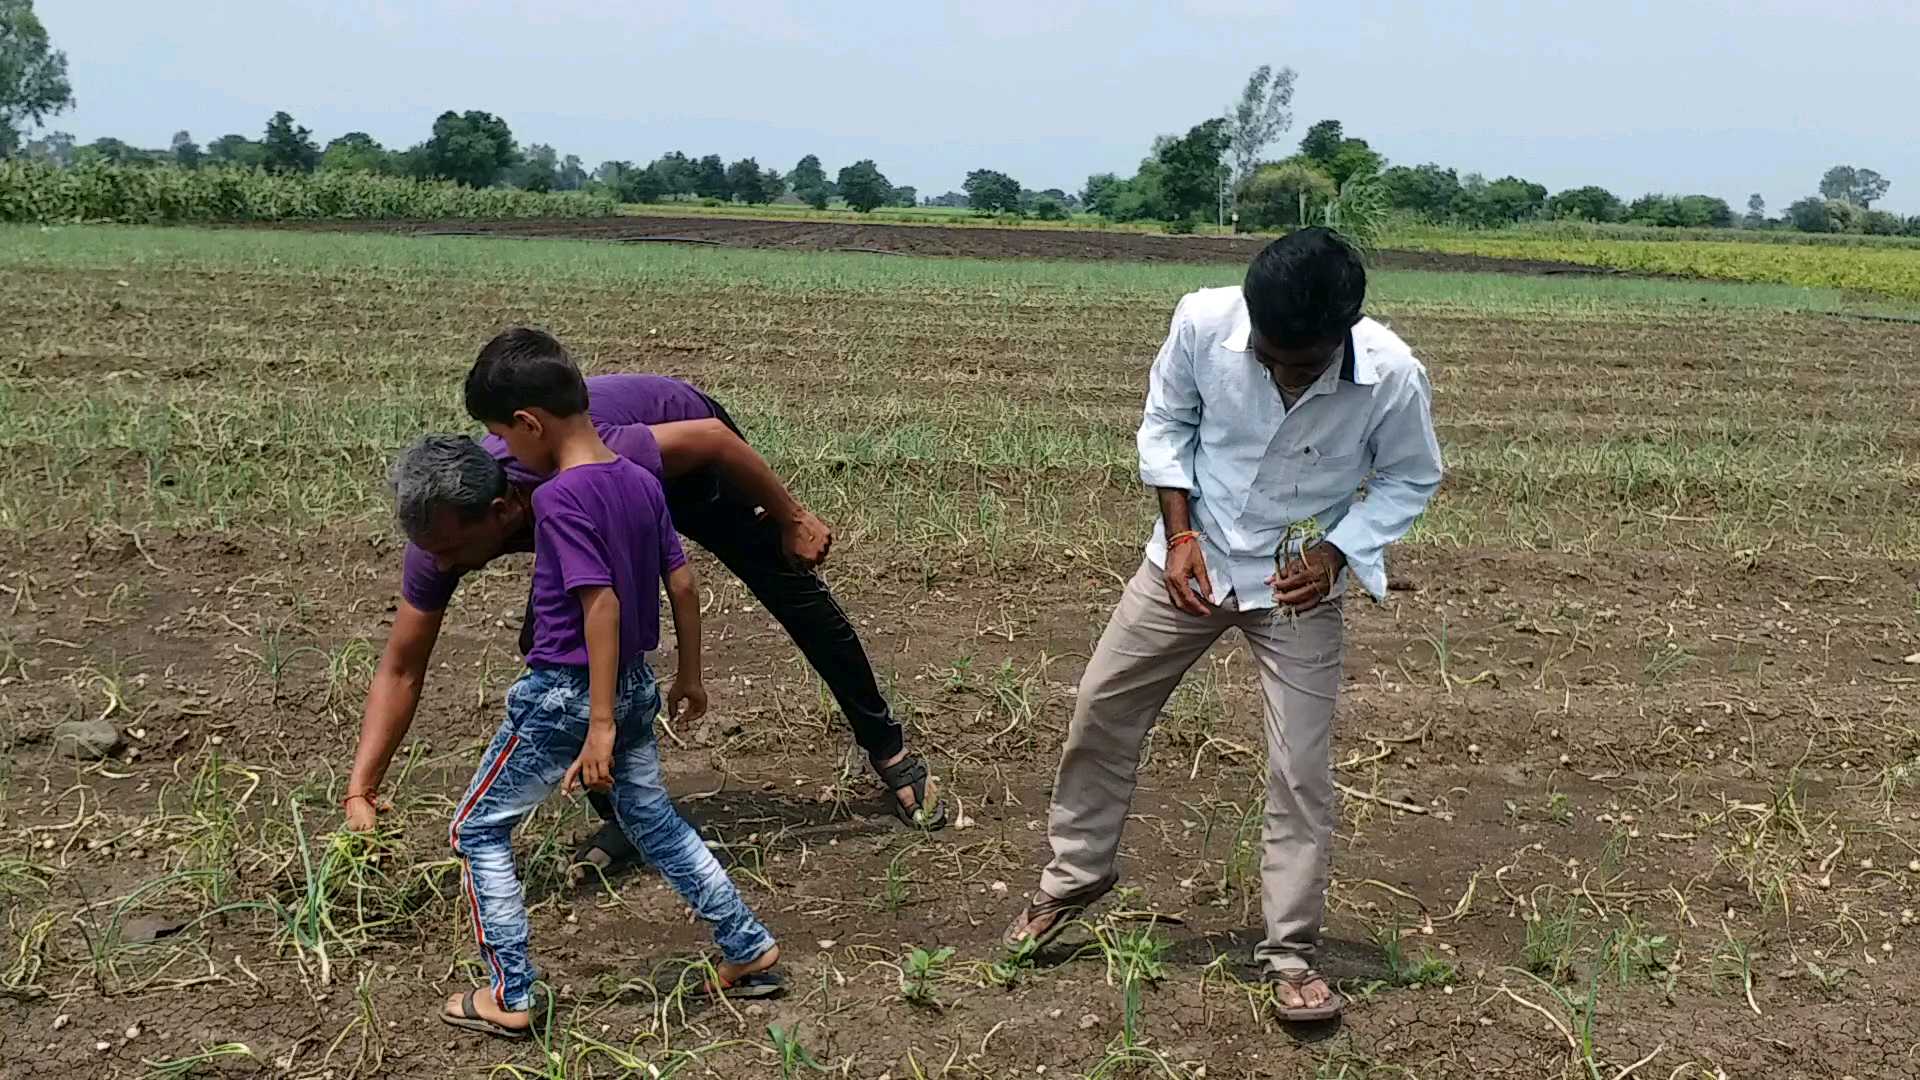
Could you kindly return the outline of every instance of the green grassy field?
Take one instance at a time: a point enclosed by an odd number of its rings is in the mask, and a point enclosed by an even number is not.
[[[1229,637],[1196,667],[1150,738],[1121,860],[1126,885],[1045,957],[1007,958],[997,937],[1044,860],[1049,785],[1087,656],[1151,525],[1133,448],[1148,365],[1183,290],[1238,281],[1237,267],[1009,262],[483,238],[88,227],[0,232],[0,995],[13,1009],[0,1067],[101,1075],[490,1076],[558,1080],[811,1075],[796,1046],[838,1076],[1333,1080],[1905,1075],[1920,872],[1920,738],[1910,706],[1920,642],[1920,327],[1839,290],[1601,277],[1379,273],[1369,303],[1429,365],[1448,476],[1431,509],[1389,559],[1396,587],[1382,605],[1351,596],[1333,764],[1343,789],[1322,963],[1353,1001],[1340,1034],[1316,1043],[1275,1026],[1250,955],[1259,930],[1262,709],[1250,656]],[[893,826],[829,696],[752,595],[697,549],[711,714],[660,725],[670,786],[782,944],[788,996],[737,1007],[699,994],[707,937],[653,873],[569,885],[570,850],[592,827],[584,804],[550,799],[518,832],[537,962],[557,1002],[552,1025],[531,1045],[466,1038],[432,1019],[445,997],[482,981],[446,827],[515,676],[527,559],[506,558],[461,584],[376,834],[342,832],[339,807],[364,697],[394,610],[400,549],[382,480],[392,453],[427,429],[471,431],[457,387],[482,342],[518,321],[549,326],[591,371],[657,371],[688,378],[726,404],[773,466],[836,531],[826,574],[857,627],[891,705],[953,800],[954,827],[932,836]],[[125,746],[103,760],[74,755],[50,733],[69,719],[114,724]]]

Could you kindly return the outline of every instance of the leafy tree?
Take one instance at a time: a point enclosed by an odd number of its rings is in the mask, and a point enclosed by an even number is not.
[[[1490,182],[1478,174],[1469,174],[1462,182],[1462,190],[1455,202],[1455,214],[1463,223],[1483,227],[1493,227],[1536,218],[1544,208],[1547,192],[1545,186],[1511,176]]]
[[[1725,200],[1713,196],[1695,195],[1675,197],[1662,194],[1649,194],[1636,199],[1627,207],[1625,217],[1629,222],[1666,227],[1682,227],[1687,228],[1730,227],[1732,223],[1732,210]]]
[[[762,202],[770,203],[778,201],[788,190],[786,178],[776,169],[769,168],[762,170]]]
[[[1066,220],[1070,215],[1065,203],[1051,195],[1043,194],[1034,200],[1031,212],[1036,219],[1047,221],[1057,221]]]
[[[51,48],[49,36],[33,8],[32,0],[0,0],[0,158],[13,157],[25,132],[43,123],[45,119],[72,107],[74,102],[67,72],[66,53]]]
[[[978,212],[1020,214],[1022,204],[1022,186],[1007,174],[988,169],[977,169],[968,173],[963,184],[963,190],[967,193],[970,206]]]
[[[692,195],[695,190],[695,181],[698,170],[696,163],[682,151],[672,151],[656,159],[650,166],[662,188],[663,196]]]
[[[834,194],[834,187],[827,177],[817,155],[808,154],[798,161],[787,177],[789,187],[796,196],[815,209],[825,209]]]
[[[78,149],[75,153],[75,163],[83,165],[96,164],[122,165],[143,164],[147,158],[143,152],[119,139],[110,137],[102,137]]]
[[[1091,212],[1106,217],[1112,218],[1113,201],[1124,187],[1124,183],[1113,172],[1089,175],[1081,193],[1081,203]]]
[[[1905,223],[1899,215],[1886,211],[1869,209],[1861,211],[1853,226],[1859,231],[1866,234],[1891,236],[1901,234]]]
[[[864,213],[886,204],[891,200],[892,187],[871,159],[864,159],[840,170],[836,184],[840,196],[851,209]]]
[[[1431,220],[1443,219],[1451,213],[1454,201],[1460,195],[1461,185],[1454,169],[1444,169],[1436,164],[1429,163],[1414,167],[1397,166],[1388,169],[1381,175],[1381,186],[1390,208],[1413,212]]]
[[[1260,65],[1250,76],[1239,101],[1231,109],[1228,116],[1229,154],[1233,164],[1233,180],[1237,184],[1243,181],[1253,172],[1264,149],[1282,132],[1291,126],[1292,118],[1289,108],[1296,78],[1294,69],[1283,67],[1277,73],[1268,65]]]
[[[918,195],[917,188],[910,185],[898,186],[893,189],[894,199],[894,204],[901,207],[910,208],[918,206]]]
[[[1221,158],[1228,148],[1227,120],[1217,117],[1195,126],[1183,137],[1162,141],[1156,156],[1163,170],[1159,183],[1163,220],[1177,221],[1194,219],[1205,209],[1215,205],[1223,178]]]
[[[1325,163],[1325,170],[1338,186],[1342,188],[1350,181],[1357,179],[1367,179],[1377,176],[1385,165],[1385,159],[1369,147],[1364,139],[1344,139],[1334,150],[1330,160]]]
[[[320,169],[327,172],[384,173],[390,169],[389,153],[367,133],[355,131],[330,140],[321,154]]]
[[[320,150],[313,140],[309,129],[295,124],[292,117],[286,111],[278,111],[269,119],[261,145],[263,149],[262,164],[270,172],[285,174],[312,172],[319,163]]]
[[[1747,202],[1747,212],[1744,219],[1745,226],[1749,228],[1764,228],[1767,223],[1765,201],[1760,193],[1751,193]]]
[[[562,159],[555,178],[555,190],[566,191],[580,190],[587,183],[588,175],[584,169],[581,160],[577,155],[569,154]]]
[[[639,168],[629,161],[610,161],[601,162],[592,175],[592,184],[596,190],[604,192],[621,202],[634,203],[656,202],[662,197],[664,185],[657,169],[651,166]]]
[[[1283,162],[1263,165],[1239,187],[1237,199],[1240,227],[1247,230],[1263,231],[1295,228],[1316,220],[1324,206],[1336,198],[1338,191],[1332,179],[1302,154]]]
[[[727,182],[726,166],[718,154],[708,154],[693,162],[692,183],[692,192],[699,197],[709,199],[728,200],[732,194]]]
[[[204,155],[198,144],[194,142],[189,132],[182,130],[173,135],[170,145],[170,151],[175,163],[183,168],[190,169],[198,168]]]
[[[521,162],[511,170],[508,181],[511,186],[534,192],[550,192],[556,189],[558,180],[559,158],[556,150],[548,144],[531,144],[526,150]]]
[[[1547,200],[1546,209],[1553,218],[1600,222],[1616,222],[1622,219],[1624,208],[1620,199],[1604,188],[1590,185],[1562,191]]]
[[[1794,228],[1800,231],[1816,233],[1824,233],[1833,231],[1833,224],[1829,209],[1829,201],[1818,196],[1809,196],[1796,201],[1788,207],[1787,218]]]
[[[265,150],[262,144],[237,134],[228,134],[216,139],[205,148],[205,159],[211,163],[248,168],[260,167],[264,162]]]
[[[725,176],[726,185],[733,197],[750,204],[757,204],[767,202],[763,187],[764,175],[756,159],[749,157],[737,161],[728,167]]]
[[[1329,169],[1344,140],[1343,129],[1340,121],[1331,119],[1318,122],[1310,127],[1300,143],[1300,154],[1324,170]]]
[[[27,143],[23,149],[23,156],[30,160],[44,162],[64,169],[74,164],[75,140],[71,133],[55,131]]]
[[[436,118],[429,139],[417,148],[416,166],[425,176],[452,180],[472,188],[491,187],[518,161],[520,156],[509,126],[504,120],[488,112],[475,110],[458,113],[448,110]]]
[[[969,206],[968,198],[964,192],[950,191],[941,195],[928,198],[927,204],[934,207],[957,208],[965,208]]]
[[[1819,185],[1820,194],[1830,200],[1842,201],[1864,209],[1885,195],[1891,184],[1874,170],[1836,164],[1825,173]]]

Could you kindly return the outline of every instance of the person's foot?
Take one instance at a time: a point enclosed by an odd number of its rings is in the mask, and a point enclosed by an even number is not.
[[[524,1032],[529,1030],[531,1022],[530,1012],[526,1010],[515,1011],[502,1009],[497,1003],[491,991],[483,990],[472,995],[472,1008],[479,1018],[495,1026],[515,1032]],[[460,992],[449,996],[443,1008],[444,1015],[451,1019],[467,1018],[464,1009],[467,992]]]
[[[776,943],[754,960],[741,964],[735,964],[722,962],[715,965],[715,969],[723,985],[738,983],[753,975],[770,970],[777,964],[780,953],[779,947]]]
[[[918,808],[919,802],[912,786],[908,785],[894,790],[894,796],[906,812],[910,815]],[[904,748],[889,759],[876,765],[876,771],[881,771],[899,764],[908,757],[908,751]],[[935,787],[934,780],[930,776],[926,785],[931,802]]]
[[[1289,1022],[1313,1022],[1329,1020],[1339,1015],[1344,1009],[1345,999],[1335,991],[1319,972],[1310,967],[1269,972],[1265,978],[1272,990],[1274,1011],[1281,1020]]]

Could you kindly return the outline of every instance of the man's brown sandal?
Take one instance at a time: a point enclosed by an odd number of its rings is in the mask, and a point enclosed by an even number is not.
[[[1289,1023],[1310,1023],[1331,1020],[1341,1015],[1347,1002],[1319,972],[1310,967],[1265,972],[1262,980],[1275,990],[1273,1008],[1279,1019]],[[1299,1000],[1305,1001],[1304,988],[1315,982],[1325,983],[1329,996],[1327,1001],[1318,1006],[1288,1006],[1278,998],[1277,989],[1282,986],[1292,989]]]
[[[1066,898],[1055,898],[1040,890],[1028,898],[1021,912],[1003,934],[1002,945],[1010,950],[1038,950],[1046,947],[1073,921],[1117,886],[1118,874],[1115,870],[1088,887]],[[1051,921],[1039,933],[1030,933],[1028,928],[1037,920],[1049,917]]]

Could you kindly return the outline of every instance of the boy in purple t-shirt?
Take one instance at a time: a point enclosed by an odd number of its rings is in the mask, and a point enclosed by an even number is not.
[[[538,330],[516,329],[499,335],[483,349],[466,380],[466,409],[509,445],[520,464],[553,477],[533,493],[535,559],[532,584],[533,645],[525,657],[529,670],[508,692],[506,720],[487,749],[451,825],[450,842],[463,859],[476,934],[489,972],[491,993],[482,998],[477,989],[449,997],[442,1019],[457,1026],[517,1038],[528,1035],[534,976],[527,952],[528,922],[510,848],[510,830],[558,786],[610,792],[618,823],[629,839],[710,926],[723,956],[710,989],[734,997],[767,997],[781,990],[774,937],[747,908],[728,876],[691,826],[677,813],[664,787],[653,724],[661,697],[644,655],[659,645],[659,585],[665,576],[675,621],[681,685],[700,683],[699,601],[695,584],[671,522],[661,484],[650,472],[610,451],[588,418],[586,383],[558,341]]]

